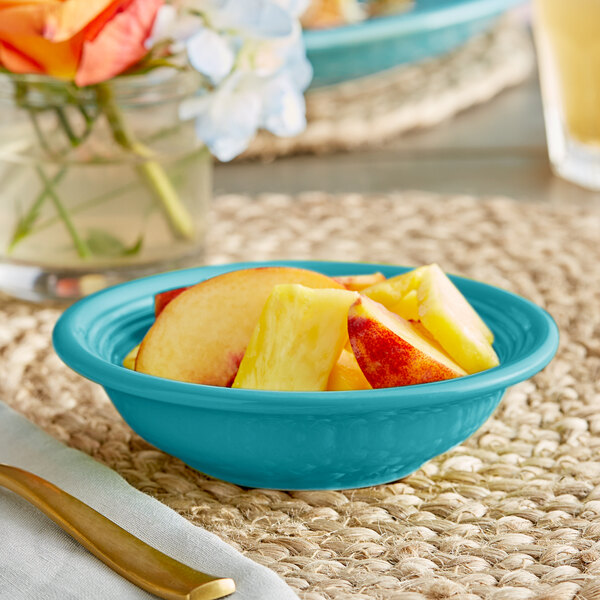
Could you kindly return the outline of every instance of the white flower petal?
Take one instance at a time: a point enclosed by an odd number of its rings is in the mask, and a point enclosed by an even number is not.
[[[307,59],[302,33],[300,26],[298,24],[291,39],[287,51],[286,64],[284,68],[288,74],[290,79],[294,84],[298,90],[303,91],[307,89],[313,77],[313,71],[311,63]]]
[[[196,118],[199,115],[208,111],[210,107],[211,100],[208,94],[203,94],[184,100],[179,107],[179,118],[184,121]]]
[[[292,15],[274,0],[203,0],[197,8],[207,16],[211,26],[218,30],[235,30],[252,37],[285,37],[291,33],[293,26],[293,20]]]
[[[183,117],[193,114],[196,118],[196,132],[198,136],[209,148],[214,155],[221,161],[228,161],[244,151],[255,134],[260,122],[262,107],[262,99],[259,87],[253,84],[252,79],[243,77],[239,74],[234,74],[225,81],[223,85],[216,91],[198,98],[196,102],[188,101]]]
[[[254,73],[260,77],[269,77],[281,70],[285,64],[287,58],[286,54],[287,48],[282,48],[281,45],[277,43],[270,40],[257,44],[252,55],[252,60],[248,66]]]
[[[190,63],[194,69],[211,79],[213,83],[217,84],[230,73],[234,63],[235,58],[234,54],[225,37],[221,36],[216,32],[206,28],[203,28],[187,41],[186,46],[188,56]]]
[[[297,135],[305,129],[306,125],[304,96],[299,92],[287,76],[282,76],[269,82],[265,87],[264,95],[263,112],[260,125],[277,136],[286,137]]]
[[[146,49],[151,49],[157,42],[170,38],[173,27],[177,17],[177,12],[175,7],[170,5],[162,5],[158,10],[154,21],[150,35],[144,42]]]
[[[167,41],[172,41],[171,51],[176,52],[181,51],[181,43],[184,42],[204,26],[204,22],[200,17],[186,13],[181,13],[172,5],[164,5],[159,8],[156,16],[150,36],[145,42],[145,47],[148,49],[152,48],[156,43]]]
[[[172,32],[172,39],[182,42],[186,41],[196,33],[200,29],[204,27],[204,21],[200,16],[184,13],[179,15],[174,25]]]
[[[192,66],[214,83],[216,89],[181,103],[180,112],[181,119],[195,119],[197,135],[221,161],[230,160],[245,149],[260,126],[278,135],[289,136],[299,134],[305,127],[305,105],[302,93],[312,79],[312,69],[306,58],[301,29],[296,16],[303,10],[306,0],[182,0],[181,5],[188,11],[196,12],[194,29],[188,29],[185,40],[189,60]],[[181,22],[186,10],[180,12],[175,29],[182,31]]]
[[[310,0],[274,0],[296,18],[298,18],[303,15],[310,3]]]
[[[290,73],[290,78],[299,90],[305,90],[311,82],[313,73],[312,67],[307,59],[299,24],[293,34],[285,39],[272,39],[254,43],[254,48],[248,52],[251,59],[240,63],[240,67],[252,72],[261,77],[270,77],[275,76],[284,71]]]

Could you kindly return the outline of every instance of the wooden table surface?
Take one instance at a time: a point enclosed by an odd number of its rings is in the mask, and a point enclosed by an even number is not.
[[[527,201],[564,202],[600,202],[600,194],[584,190],[553,176],[548,162],[538,78],[533,74],[528,81],[504,92],[486,104],[468,110],[441,125],[408,133],[383,149],[338,154],[327,156],[300,156],[282,159],[269,163],[246,162],[217,166],[214,186],[218,193],[244,193],[279,192],[292,194],[309,190],[320,190],[330,192],[386,192],[398,190],[414,189],[446,193],[462,193],[480,195],[503,195]]]

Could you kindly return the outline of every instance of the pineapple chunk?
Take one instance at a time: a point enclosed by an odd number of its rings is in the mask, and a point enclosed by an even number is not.
[[[489,341],[494,336],[465,298],[444,273],[437,264],[426,266],[418,287],[419,318],[422,323],[450,356],[464,369],[471,374],[499,365],[499,360]]]
[[[283,284],[275,287],[267,300],[240,365],[232,387],[237,388],[289,391],[326,391],[329,376],[348,338],[347,327],[348,309],[358,297],[358,292],[333,289],[312,289],[296,284]]]
[[[391,305],[388,309],[407,320],[418,322],[419,316],[417,289],[410,291],[398,301]]]
[[[360,368],[353,352],[344,348],[341,353],[329,376],[327,391],[344,391],[373,389],[367,380]]]
[[[443,300],[450,302],[457,302],[457,294],[462,300],[458,302],[463,305],[461,316],[470,326],[478,328],[488,342],[492,344],[494,340],[493,334],[483,321],[458,290],[447,277],[436,263],[420,267],[365,289],[362,293],[372,299],[382,304],[389,310],[408,320],[415,321],[420,320],[419,307],[418,289],[426,274],[428,279],[434,276],[438,278],[445,278],[448,284],[456,291],[451,296]],[[463,308],[465,303],[468,308]]]
[[[430,332],[423,324],[421,321],[410,321],[414,329],[416,329],[419,334],[430,342],[434,345],[439,345],[439,343]]]
[[[362,294],[382,304],[389,310],[397,314],[407,320],[415,321],[419,320],[418,308],[417,289],[424,271],[427,267],[419,267],[408,272],[374,285],[362,291]]]
[[[133,347],[123,360],[122,363],[123,366],[131,370],[135,370],[135,364],[136,360],[141,344],[137,344],[134,348]]]
[[[379,272],[375,272],[375,273],[363,275],[354,275],[333,277],[334,280],[343,285],[346,289],[360,292],[369,287],[386,280],[385,276]]]

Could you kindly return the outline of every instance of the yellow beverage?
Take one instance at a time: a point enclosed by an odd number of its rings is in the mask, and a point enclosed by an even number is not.
[[[600,0],[535,0],[536,20],[536,35],[541,74],[545,91],[544,103],[555,103],[556,107],[562,114],[562,119],[568,135],[580,142],[587,144],[600,145]],[[548,89],[552,89],[557,98],[548,98]]]

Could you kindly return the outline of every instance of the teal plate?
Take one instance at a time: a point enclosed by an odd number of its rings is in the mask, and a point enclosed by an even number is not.
[[[555,355],[559,334],[553,319],[544,310],[525,299],[498,288],[459,277],[451,277],[493,331],[501,366],[481,373],[447,381],[405,387],[351,392],[274,392],[224,388],[172,381],[127,370],[120,365],[127,352],[141,340],[153,321],[153,295],[161,291],[195,283],[228,271],[259,266],[286,265],[312,269],[331,275],[371,273],[378,270],[389,278],[408,269],[395,266],[351,263],[289,262],[251,263],[204,267],[160,274],[108,288],[74,304],[60,317],[53,334],[54,347],[63,361],[80,374],[102,385],[125,421],[144,439],[206,474],[245,486],[281,489],[340,489],[382,484],[410,474],[428,460],[464,441],[490,417],[508,386],[524,380],[541,370]]]
[[[417,0],[413,9],[397,15],[375,18],[357,24],[328,29],[305,31],[304,38],[308,57],[313,67],[314,73],[312,87],[317,88],[377,73],[401,64],[411,63],[445,53],[463,44],[473,36],[490,28],[498,17],[507,10],[521,4],[525,0]]]

